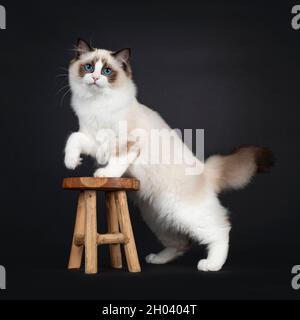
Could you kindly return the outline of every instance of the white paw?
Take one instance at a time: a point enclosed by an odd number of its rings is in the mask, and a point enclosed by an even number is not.
[[[94,173],[94,177],[108,177],[104,168],[101,168],[97,169]]]
[[[147,255],[145,258],[146,262],[150,264],[165,264],[166,262],[163,258],[156,254],[150,253],[152,254]]]
[[[118,178],[122,176],[119,173],[119,172],[108,169],[107,170],[104,166],[104,168],[100,168],[95,171],[94,173],[94,177],[113,177]]]
[[[66,167],[69,169],[73,170],[82,163],[82,158],[80,158],[80,154],[76,152],[72,152],[74,153],[66,153],[64,162]]]
[[[102,147],[99,147],[96,153],[96,158],[97,162],[101,165],[103,165],[107,164],[110,156],[109,152],[108,145],[106,145]]]
[[[198,262],[197,269],[200,271],[219,271],[222,267],[222,265],[218,264],[215,263],[207,259],[203,259]]]

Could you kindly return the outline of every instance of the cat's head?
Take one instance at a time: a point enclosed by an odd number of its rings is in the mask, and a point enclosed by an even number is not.
[[[81,39],[78,39],[75,49],[76,57],[70,62],[69,73],[69,79],[72,91],[83,97],[91,97],[95,95],[100,94],[106,91],[117,89],[128,84],[131,80],[132,73],[129,62],[130,56],[130,49],[128,48],[114,52],[102,49],[97,49],[93,48],[85,41]]]

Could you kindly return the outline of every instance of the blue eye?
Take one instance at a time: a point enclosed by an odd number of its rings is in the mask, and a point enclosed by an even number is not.
[[[105,75],[110,75],[112,73],[112,69],[107,67],[102,69],[102,74]]]
[[[84,65],[84,70],[89,73],[93,72],[94,70],[94,69],[93,65],[92,65],[88,63]]]

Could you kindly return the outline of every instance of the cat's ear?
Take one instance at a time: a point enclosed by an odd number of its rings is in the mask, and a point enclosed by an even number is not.
[[[131,54],[131,50],[130,48],[126,48],[117,51],[111,54],[122,64],[125,63],[126,65],[130,63],[129,62]]]
[[[93,51],[93,48],[84,40],[80,38],[78,38],[76,46],[75,45],[76,57],[78,58],[83,54],[88,52]]]

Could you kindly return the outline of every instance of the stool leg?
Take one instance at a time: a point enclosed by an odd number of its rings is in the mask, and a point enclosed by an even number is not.
[[[137,253],[134,237],[132,229],[130,217],[128,208],[126,192],[124,191],[114,191],[118,211],[120,227],[121,231],[128,240],[128,242],[124,244],[124,248],[127,262],[128,268],[130,272],[140,272],[141,270]]]
[[[114,194],[113,192],[106,192],[105,194],[106,206],[107,220],[108,228],[108,233],[119,233],[119,227],[118,216]],[[120,244],[110,244],[109,247],[110,251],[111,263],[112,267],[118,269],[122,268],[122,258]]]
[[[70,255],[69,260],[68,269],[76,269],[80,268],[81,264],[83,251],[84,247],[83,245],[79,246],[75,244],[75,237],[78,235],[84,235],[85,221],[85,206],[84,193],[81,191],[79,194],[77,207],[77,211],[75,224]]]
[[[96,200],[96,191],[92,190],[84,190],[84,194],[86,209],[85,237],[85,273],[90,274],[97,273],[97,223]]]

